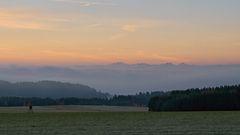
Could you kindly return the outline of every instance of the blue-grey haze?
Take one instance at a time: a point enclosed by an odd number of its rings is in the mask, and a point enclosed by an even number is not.
[[[229,85],[240,84],[240,65],[207,65],[203,66],[191,65],[184,64],[176,65],[170,63],[166,64],[155,65],[145,64],[135,64],[131,65],[122,63],[114,63],[116,64],[104,65],[85,65],[63,66],[28,66],[6,65],[0,65],[0,80],[4,80],[14,82],[33,81],[50,80],[68,82],[84,84],[94,88],[103,92],[108,92],[112,94],[134,94],[138,92],[151,91],[155,91],[178,90],[190,88],[197,88],[217,86],[224,85]]]

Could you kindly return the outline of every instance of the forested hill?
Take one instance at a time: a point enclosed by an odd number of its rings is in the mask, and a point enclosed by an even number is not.
[[[163,94],[158,96],[152,97],[149,103],[149,110],[152,111],[208,111],[229,110],[240,110],[240,85],[237,85],[233,86],[225,86],[213,88],[193,89],[191,89],[183,91],[175,91],[167,92]]]
[[[108,94],[99,92],[94,89],[84,85],[78,84],[65,83],[53,81],[49,81],[31,82],[26,82],[12,83],[5,81],[0,81],[0,97],[31,97],[50,98],[59,98],[66,97],[87,98],[106,98],[110,95]]]

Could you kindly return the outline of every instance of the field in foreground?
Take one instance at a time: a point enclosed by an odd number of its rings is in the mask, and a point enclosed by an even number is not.
[[[59,105],[57,106],[33,106],[33,112],[144,112],[148,111],[148,108],[146,107],[137,107],[119,106],[103,106],[85,105]],[[3,112],[9,113],[24,112],[28,112],[28,107],[26,106],[24,107],[0,107],[0,113]]]
[[[0,134],[3,135],[80,135],[84,134],[89,135],[142,135],[178,135],[194,135],[198,134],[207,135],[238,135],[240,132],[240,112],[236,111],[228,112],[163,112],[159,113],[143,112],[33,112],[35,113],[27,112],[1,112],[0,108]]]

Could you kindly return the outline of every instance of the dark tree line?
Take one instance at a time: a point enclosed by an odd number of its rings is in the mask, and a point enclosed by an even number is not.
[[[52,98],[43,98],[35,97],[31,98],[17,97],[0,97],[0,106],[25,106],[29,104],[30,103],[35,106],[39,106],[56,105],[102,105],[121,106],[147,106],[150,99],[154,96],[160,95],[164,92],[147,92],[145,93],[139,93],[135,95],[130,95],[126,96],[120,95],[116,95],[110,98],[81,98],[71,97],[54,99]]]
[[[58,99],[46,98],[39,98],[35,97],[31,98],[15,97],[1,97],[0,100],[0,106],[26,106],[30,103],[35,106],[39,106],[56,105],[101,105],[105,104],[106,100],[106,99],[95,98],[89,99],[71,98],[62,98]]]
[[[29,97],[23,98],[25,97],[0,97],[0,106],[22,106],[27,105],[30,103],[35,106],[58,105],[101,105],[124,106],[148,106],[150,111],[199,111],[222,110],[240,110],[240,85],[235,85],[233,86],[226,86],[211,88],[196,89],[180,90],[168,92],[153,92],[139,93],[135,95],[116,95],[109,98],[79,98],[75,97],[57,98],[48,98],[32,97],[34,98]]]
[[[163,94],[163,92],[149,92],[143,93],[141,92],[135,95],[127,95],[129,96],[119,95],[118,96],[116,95],[114,96],[108,100],[107,105],[124,106],[148,106],[148,103],[151,98],[155,96],[157,96]]]
[[[195,89],[191,89],[183,91],[175,91],[167,92],[159,96],[153,96],[149,102],[149,110],[152,111],[208,111],[229,110],[240,110],[240,85],[235,85],[233,86],[226,86],[211,88]]]

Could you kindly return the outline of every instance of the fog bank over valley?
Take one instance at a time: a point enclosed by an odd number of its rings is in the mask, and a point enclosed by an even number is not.
[[[210,87],[224,85],[229,85],[240,84],[240,65],[195,65],[181,64],[177,65],[169,63],[163,64],[155,64],[157,65],[143,63],[139,64],[114,63],[107,65],[83,65],[61,66],[30,66],[8,65],[0,65],[0,80],[3,80],[13,82],[37,81],[48,80],[65,82],[76,83],[87,85],[96,89],[103,92],[107,92],[111,94],[134,94],[138,92],[153,91],[179,90],[182,89],[195,88]]]

